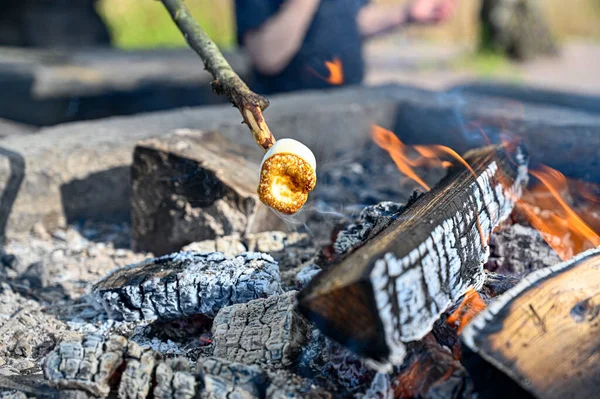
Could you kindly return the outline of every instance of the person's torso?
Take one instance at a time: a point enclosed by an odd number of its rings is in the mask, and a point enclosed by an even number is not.
[[[287,67],[279,74],[272,76],[262,75],[256,71],[255,76],[258,91],[265,93],[281,92],[305,89],[318,89],[335,87],[341,84],[358,84],[362,81],[364,73],[364,65],[362,55],[362,44],[357,22],[357,16],[360,6],[365,2],[357,0],[322,0],[309,27],[302,45],[299,51],[293,58]],[[274,0],[274,10],[278,10],[284,0]],[[331,63],[330,67],[334,69],[341,69],[332,74],[326,63]]]

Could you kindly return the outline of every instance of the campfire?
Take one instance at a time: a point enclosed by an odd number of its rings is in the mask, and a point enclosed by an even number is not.
[[[252,134],[247,141],[217,130],[180,129],[136,142],[130,166],[130,220],[111,221],[83,218],[56,229],[40,221],[30,231],[9,237],[0,255],[0,397],[239,398],[482,398],[503,397],[596,398],[600,360],[598,349],[600,302],[600,185],[571,178],[543,163],[524,138],[499,124],[497,140],[480,128],[480,142],[465,151],[434,143],[405,144],[400,134],[376,124],[362,131],[364,146],[308,146],[293,138],[276,140],[262,115],[269,101],[251,92],[225,62],[216,68],[209,47],[192,37],[189,44],[205,59],[208,69],[217,69],[214,90],[229,96]],[[338,58],[324,62],[330,76],[320,76],[332,85],[343,83],[343,67]],[[178,8],[179,0],[163,0],[182,31],[191,21]],[[305,116],[293,114],[281,126],[289,126]],[[13,183],[19,179],[17,166],[10,174]]]

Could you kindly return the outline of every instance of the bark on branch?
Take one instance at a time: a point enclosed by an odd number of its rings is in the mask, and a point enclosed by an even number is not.
[[[161,0],[191,48],[200,56],[204,63],[205,67],[215,79],[212,83],[213,90],[218,94],[227,96],[232,103],[240,112],[245,122],[252,132],[255,140],[266,152],[276,141],[265,122],[262,112],[268,107],[269,102],[266,98],[251,91],[248,87],[233,70],[218,48],[199,24],[195,21],[183,0]]]

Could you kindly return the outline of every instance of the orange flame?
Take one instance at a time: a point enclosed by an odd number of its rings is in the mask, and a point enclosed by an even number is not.
[[[342,62],[338,57],[334,57],[333,61],[325,61],[325,66],[329,72],[328,78],[320,74],[311,67],[308,68],[313,74],[327,82],[332,85],[342,85],[344,82],[344,78]]]
[[[486,304],[476,290],[472,288],[468,288],[460,305],[447,319],[447,323],[456,327],[457,333],[460,334],[461,332],[472,319],[480,312],[486,308]]]
[[[392,132],[379,126],[373,124],[371,132],[373,141],[380,147],[388,152],[400,171],[405,175],[416,182],[428,192],[431,188],[416,174],[412,167],[417,165],[414,160],[410,159],[408,156],[408,147],[404,145],[400,139]]]
[[[342,85],[344,81],[343,69],[341,60],[336,57],[331,61],[325,61],[325,65],[329,71],[329,77],[324,79],[329,83],[333,85]]]
[[[413,168],[414,167],[429,165],[438,165],[446,168],[452,166],[452,162],[439,159],[443,156],[449,156],[457,161],[470,171],[473,176],[477,177],[475,172],[471,167],[460,155],[450,148],[442,145],[424,145],[406,146],[394,133],[379,126],[373,124],[372,129],[372,138],[377,145],[388,152],[396,164],[399,170],[405,175],[416,182],[428,192],[431,188],[417,175]],[[476,215],[476,220],[482,243],[484,247],[489,237],[485,237],[478,215]],[[414,149],[421,157],[416,159],[409,157],[410,149]]]
[[[532,226],[539,231],[548,244],[555,250],[561,259],[566,260],[578,253],[590,248],[600,246],[600,235],[589,226],[564,200],[563,195],[568,192],[568,183],[566,177],[558,171],[544,165],[538,170],[530,170],[530,174],[538,179],[540,183],[532,189],[519,205],[527,216]]]

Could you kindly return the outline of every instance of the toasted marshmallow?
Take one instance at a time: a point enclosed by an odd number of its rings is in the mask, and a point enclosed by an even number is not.
[[[304,204],[308,197],[308,193],[313,190],[316,184],[316,160],[311,150],[303,144],[293,139],[280,139],[268,151],[263,158],[260,169],[258,195],[262,202],[273,209],[286,214],[296,213]]]

